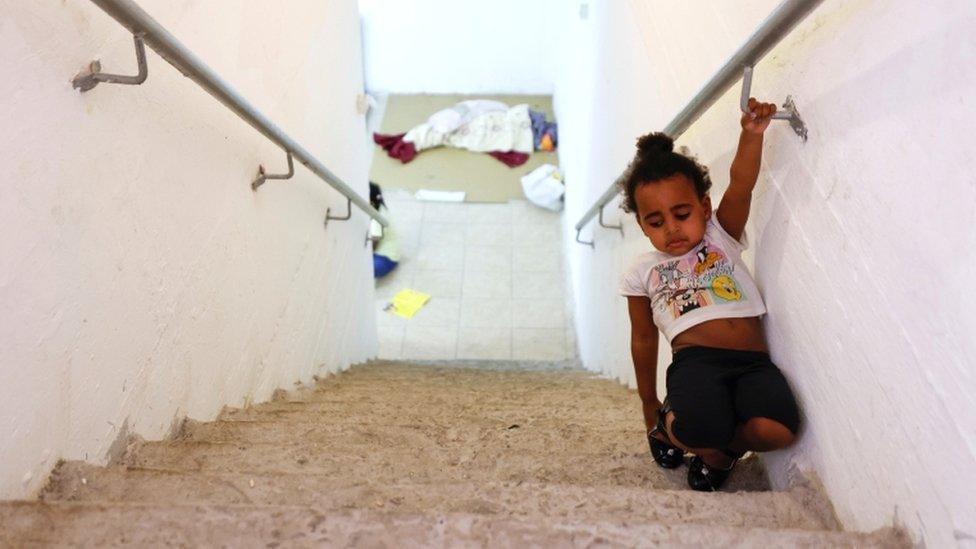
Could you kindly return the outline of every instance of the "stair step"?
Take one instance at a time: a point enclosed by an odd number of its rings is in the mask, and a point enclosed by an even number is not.
[[[652,490],[638,486],[582,485],[503,482],[468,482],[431,484],[403,482],[391,484],[360,478],[355,485],[341,479],[301,474],[258,474],[183,472],[115,467],[101,468],[78,462],[68,462],[59,467],[43,497],[45,501],[81,501],[96,502],[303,505],[326,511],[360,509],[407,513],[439,514],[457,512],[515,517],[527,520],[554,517],[583,521],[607,519],[642,522],[687,522],[771,528],[828,529],[831,525],[807,505],[807,501],[800,492],[777,492],[704,494],[687,490]]]
[[[420,514],[397,514],[369,511],[335,512],[297,506],[166,505],[119,503],[16,502],[0,504],[0,546],[47,545],[76,546],[139,545],[226,546],[431,546],[530,546],[563,547],[672,545],[724,547],[780,546],[785,547],[908,547],[904,540],[888,529],[869,534],[843,532],[693,524],[635,523],[618,520],[580,522],[551,517],[536,521],[468,513]]]
[[[502,397],[553,394],[569,397],[609,396],[616,398],[635,396],[622,390],[617,382],[600,377],[596,373],[584,370],[549,370],[525,371],[509,368],[469,368],[449,366],[440,367],[403,363],[386,363],[378,362],[359,366],[341,374],[320,380],[313,390],[306,388],[292,392],[293,396],[322,398],[348,391],[357,392],[365,397],[376,396],[368,389],[375,389],[378,379],[392,388],[428,391],[442,398],[449,398],[454,394],[461,396],[476,394]],[[410,397],[411,391],[398,391],[383,392],[383,397],[395,398]],[[587,391],[565,391],[565,389],[578,389],[581,383],[586,385]]]
[[[621,451],[641,452],[648,448],[643,430],[626,429],[587,430],[577,424],[547,425],[530,420],[516,424],[506,422],[479,426],[420,423],[375,424],[348,422],[331,423],[319,422],[218,422],[187,427],[179,439],[187,443],[219,443],[248,445],[264,443],[285,446],[300,444],[316,444],[332,453],[339,453],[339,449],[354,451],[439,452],[463,455],[473,451],[501,453],[521,452],[549,457],[554,451],[566,454],[602,452],[609,454]]]
[[[537,410],[527,413],[526,406],[537,407],[541,405],[528,401],[509,410],[486,407],[464,409],[439,406],[440,420],[451,418],[450,424],[457,426],[472,426],[505,427],[515,424],[525,424],[530,418],[543,422],[570,422],[594,431],[602,427],[643,426],[637,401],[632,401],[614,411],[595,412],[582,410],[567,411],[558,409]],[[418,401],[396,407],[388,405],[371,411],[349,407],[345,408],[337,406],[329,410],[318,410],[313,407],[269,410],[249,409],[226,410],[219,417],[220,421],[324,422],[343,424],[380,423],[415,424],[428,424],[432,422],[429,411],[416,409],[428,405]]]
[[[167,443],[150,443],[132,447],[123,460],[129,467],[190,471],[257,473],[298,473],[345,476],[352,478],[371,478],[393,483],[403,480],[414,482],[506,481],[572,483],[588,485],[608,484],[682,489],[685,485],[684,476],[686,470],[665,471],[656,466],[645,449],[639,446],[609,452],[587,448],[554,449],[541,454],[538,450],[523,454],[504,447],[487,450],[474,446],[462,449],[447,447],[417,447],[385,450],[295,441],[291,444],[225,443],[179,441]],[[756,457],[741,460],[724,489],[731,491],[769,490],[763,465]]]
[[[353,421],[329,421],[279,422],[269,420],[251,421],[219,421],[208,423],[187,422],[178,438],[186,441],[267,443],[284,444],[301,441],[335,444],[364,444],[406,447],[433,447],[438,445],[483,443],[488,440],[518,445],[534,441],[539,447],[546,448],[573,443],[584,445],[600,445],[612,443],[619,447],[623,441],[629,446],[641,447],[646,445],[643,427],[634,422],[624,427],[610,426],[594,429],[569,421],[528,419],[502,421],[478,428],[451,422],[435,423],[428,419],[409,422],[401,420],[377,423],[351,420]]]

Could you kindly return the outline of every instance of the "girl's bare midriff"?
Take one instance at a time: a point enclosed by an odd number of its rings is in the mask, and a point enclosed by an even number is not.
[[[769,352],[759,317],[747,318],[726,318],[707,321],[692,327],[678,334],[671,342],[672,351],[676,352],[684,348],[695,346],[702,346],[727,349]]]

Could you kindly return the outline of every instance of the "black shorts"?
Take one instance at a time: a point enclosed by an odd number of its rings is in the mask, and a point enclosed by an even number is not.
[[[799,413],[795,399],[783,375],[764,352],[742,351],[703,347],[689,347],[676,352],[666,374],[667,396],[674,412],[673,434],[682,443],[691,448],[726,448],[734,435],[737,425],[755,417],[772,419],[782,424],[795,434],[799,425]]]

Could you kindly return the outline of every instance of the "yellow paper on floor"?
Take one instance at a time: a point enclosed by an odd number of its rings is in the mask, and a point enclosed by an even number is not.
[[[403,289],[392,298],[393,312],[399,316],[408,319],[412,318],[426,303],[431,297],[430,295],[408,289]]]

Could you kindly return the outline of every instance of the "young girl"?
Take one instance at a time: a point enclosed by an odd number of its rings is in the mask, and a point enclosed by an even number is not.
[[[708,192],[712,183],[705,168],[689,157],[673,152],[673,140],[660,132],[646,135],[638,139],[638,150],[624,182],[625,210],[633,213],[655,250],[639,256],[622,277],[621,293],[627,297],[632,330],[632,355],[652,456],[661,467],[674,468],[682,464],[685,451],[694,454],[689,464],[688,483],[695,490],[714,491],[724,483],[736,462],[746,451],[768,451],[787,447],[793,440],[800,421],[796,403],[784,377],[770,359],[759,316],[765,313],[764,302],[740,257],[747,244],[744,230],[750,210],[751,194],[760,170],[763,136],[776,105],[749,100],[750,113],[743,114],[738,148],[730,170],[731,182],[714,213]],[[663,405],[656,396],[658,329],[669,339],[674,356],[666,376],[667,396]]]

